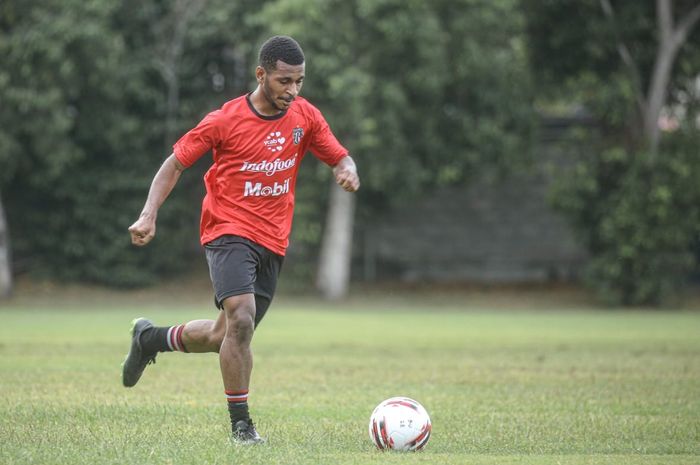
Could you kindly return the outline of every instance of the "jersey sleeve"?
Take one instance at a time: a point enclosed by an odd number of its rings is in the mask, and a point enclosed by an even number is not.
[[[222,117],[220,109],[207,114],[199,124],[184,135],[174,144],[173,151],[176,157],[181,164],[186,167],[193,165],[196,161],[213,148],[219,145],[222,139]]]
[[[310,145],[310,151],[319,159],[330,166],[334,166],[344,157],[348,154],[348,150],[342,146],[333,133],[325,119],[319,110],[314,107],[314,128]]]

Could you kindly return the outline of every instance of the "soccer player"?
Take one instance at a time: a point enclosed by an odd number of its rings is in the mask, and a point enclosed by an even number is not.
[[[225,103],[220,109],[213,111],[175,143],[173,151],[154,176],[143,210],[138,219],[129,229],[133,245],[144,246],[155,236],[157,212],[185,170],[210,150],[214,161],[204,178],[206,193],[202,205],[200,233],[210,272],[217,307],[221,310],[216,320],[197,320],[170,327],[157,327],[141,317],[133,321],[131,347],[123,365],[123,385],[130,388],[137,383],[147,365],[153,362],[159,352],[218,352],[234,441],[246,444],[263,442],[249,415],[248,396],[253,361],[251,343],[254,332],[271,303],[291,230],[296,178],[302,158],[308,150],[331,167],[336,182],[346,191],[354,192],[361,186],[355,163],[346,150],[336,139],[320,111],[299,95],[305,75],[305,59],[302,49],[293,38],[275,35],[262,45],[256,70],[257,88],[252,92]]]

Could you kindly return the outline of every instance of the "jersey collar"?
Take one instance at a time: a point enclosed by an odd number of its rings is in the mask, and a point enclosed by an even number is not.
[[[250,99],[251,94],[252,96],[252,91],[246,95],[246,101],[251,111],[258,117],[264,120],[270,121],[279,119],[286,115],[288,110],[285,110],[275,115],[267,116],[269,115],[263,115],[258,112],[255,108]]]

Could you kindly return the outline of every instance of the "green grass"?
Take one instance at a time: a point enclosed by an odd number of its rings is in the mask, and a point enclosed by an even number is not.
[[[162,354],[133,390],[120,385],[120,364],[129,346],[128,327],[132,317],[145,314],[162,325],[215,315],[212,311],[186,304],[167,309],[154,306],[142,310],[105,304],[103,308],[72,310],[24,304],[0,308],[0,463],[7,464],[442,464],[700,464],[700,313],[691,312],[507,310],[451,309],[439,311],[417,302],[398,307],[390,302],[346,306],[310,307],[279,300],[254,338],[255,364],[250,399],[253,417],[269,443],[258,447],[236,447],[227,443],[228,421],[216,354]],[[381,399],[402,394],[423,402],[433,420],[433,435],[424,452],[415,454],[384,453],[374,450],[367,436],[368,415]]]

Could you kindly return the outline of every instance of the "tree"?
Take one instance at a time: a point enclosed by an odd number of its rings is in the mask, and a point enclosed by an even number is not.
[[[683,90],[697,75],[698,47],[689,41],[700,19],[700,3],[690,0],[656,0],[655,7],[649,2],[618,2],[614,4],[608,0],[565,1],[544,3],[533,0],[522,0],[528,20],[531,60],[543,94],[549,95],[565,93],[586,104],[608,125],[625,126],[628,130],[628,138],[635,149],[657,152],[660,138],[659,117],[664,109],[677,102]],[[688,51],[678,64],[678,54],[685,47]]]
[[[201,184],[194,171],[174,194],[159,216],[160,239],[146,250],[135,250],[130,244],[126,230],[140,210],[153,174],[168,152],[162,147],[166,133],[179,134],[196,123],[202,115],[231,96],[239,94],[247,83],[240,78],[248,56],[247,35],[255,32],[255,27],[230,28],[230,19],[262,2],[209,0],[210,8],[196,10],[201,2],[171,2],[162,0],[111,2],[104,0],[39,0],[31,2],[8,0],[0,3],[0,100],[3,108],[0,117],[0,192],[13,236],[13,258],[17,271],[58,278],[127,286],[143,285],[188,268],[196,238]],[[163,55],[176,77],[163,80],[164,70],[153,58]]]
[[[521,37],[523,23],[515,1],[462,0],[458,1],[396,0],[368,1],[279,0],[270,3],[258,18],[275,31],[289,34],[300,40],[307,54],[307,86],[304,91],[324,110],[332,126],[357,159],[363,184],[359,196],[361,218],[367,218],[395,202],[400,202],[440,185],[468,182],[471,177],[524,165],[533,133],[528,73]],[[347,243],[352,234],[353,203],[331,194],[322,244]],[[345,289],[347,284],[331,283],[328,278],[346,279],[350,262],[348,249],[323,246],[320,261],[325,265],[318,278],[327,295],[337,295],[332,289]],[[326,255],[339,252],[347,256],[341,259]],[[335,270],[324,267],[328,263],[338,264]],[[315,177],[315,172],[301,175]]]
[[[297,196],[301,226],[294,225],[307,261],[316,260],[322,235],[341,230],[346,237],[383,209],[442,184],[469,182],[470,177],[503,170],[524,160],[533,129],[528,75],[521,35],[523,24],[516,0],[350,0],[213,0],[190,2],[159,0],[110,2],[106,0],[6,0],[0,3],[0,164],[0,192],[13,240],[12,256],[16,271],[123,286],[143,285],[188,267],[188,253],[196,242],[196,224],[201,198],[200,163],[180,183],[159,215],[159,240],[146,250],[133,250],[125,232],[142,205],[151,178],[176,138],[214,107],[250,88],[259,40],[273,33],[288,33],[300,39],[309,58],[307,91],[359,162],[363,183],[356,216],[351,204],[330,202],[328,170],[320,166],[302,170]],[[334,278],[348,276],[352,240],[344,240],[342,269],[327,273]],[[324,218],[341,218],[341,227],[324,227]],[[327,205],[334,214],[322,213]]]
[[[642,88],[641,70],[631,53],[629,48],[619,32],[621,27],[610,0],[600,0],[601,8],[610,23],[616,40],[616,48],[624,64],[627,68],[634,86],[638,107],[638,111],[641,115],[642,126],[641,130],[652,153],[656,154],[658,150],[660,135],[659,121],[662,110],[667,104],[669,89],[673,68],[677,54],[700,19],[700,4],[696,4],[677,20],[673,16],[673,0],[656,0],[656,33],[658,42],[647,91]]]
[[[84,28],[75,28],[78,22],[73,5],[68,4],[62,14],[54,14],[55,2],[35,2],[30,8],[18,1],[2,3],[0,19],[0,54],[4,63],[0,68],[0,99],[3,103],[3,110],[0,114],[0,150],[3,167],[0,182],[9,225],[17,226],[14,244],[22,245],[29,233],[18,224],[18,220],[29,222],[34,218],[47,227],[62,221],[58,216],[62,214],[62,194],[51,188],[86,154],[71,137],[78,110],[76,99],[81,85],[79,60],[87,57],[88,43],[94,39],[93,51],[103,52],[96,19],[100,13],[85,7]],[[36,205],[45,205],[37,201],[41,190],[52,191],[55,200],[47,203],[53,207],[40,212]],[[98,75],[113,63],[114,54],[106,53],[94,66]],[[68,60],[64,59],[64,49],[73,46],[74,56]],[[32,237],[38,246],[48,238],[44,237]]]
[[[533,69],[538,79],[541,102],[584,106],[598,121],[596,132],[575,138],[579,158],[572,169],[560,175],[560,183],[555,193],[555,204],[568,216],[592,256],[585,273],[593,285],[609,302],[629,304],[659,304],[672,295],[693,265],[693,250],[700,228],[698,208],[700,193],[691,180],[697,179],[700,163],[695,156],[698,132],[693,110],[698,95],[694,90],[700,54],[697,43],[700,8],[696,1],[616,2],[600,0],[548,2],[525,1]],[[675,120],[676,129],[662,132],[659,119],[665,112]]]
[[[350,277],[352,250],[354,212],[356,203],[354,194],[346,192],[334,182],[330,186],[329,206],[326,217],[326,226],[321,245],[316,286],[325,298],[332,300],[337,300],[347,296]]]
[[[11,295],[13,287],[13,282],[11,268],[10,252],[9,235],[8,231],[3,206],[0,198],[0,300],[8,297]]]
[[[206,5],[206,0],[177,0],[173,5],[171,10],[164,20],[153,22],[154,35],[160,39],[154,48],[153,60],[166,86],[167,91],[166,95],[165,126],[164,136],[166,152],[173,143],[179,129],[176,116],[179,110],[180,94],[180,63],[184,50],[186,38],[193,19],[199,14]]]

